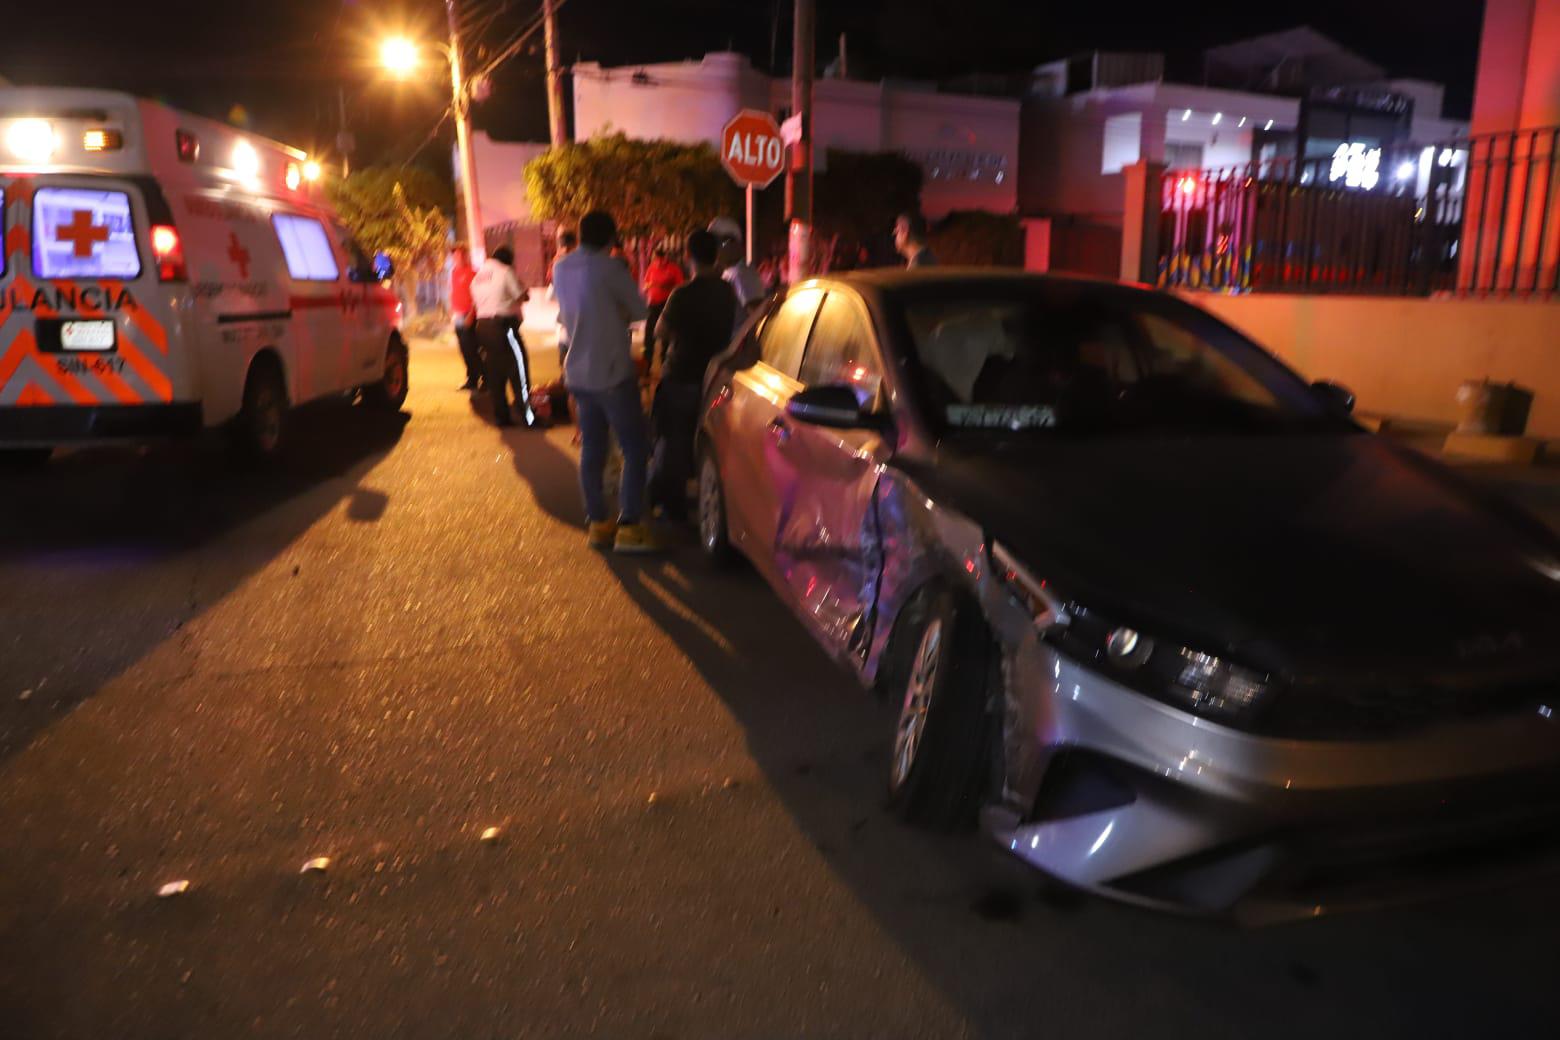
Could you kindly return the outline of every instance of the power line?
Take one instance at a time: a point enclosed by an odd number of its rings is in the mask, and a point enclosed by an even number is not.
[[[544,26],[545,12],[538,11],[527,28],[522,31],[479,71],[469,77],[473,79],[488,75],[520,50],[528,39]],[[561,9],[568,0],[557,0],[554,6],[555,10]]]

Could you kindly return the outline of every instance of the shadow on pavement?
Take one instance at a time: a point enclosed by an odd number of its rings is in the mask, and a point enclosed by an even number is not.
[[[712,573],[691,546],[650,561],[607,556],[607,567],[640,610],[671,637],[744,729],[751,754],[794,822],[900,948],[983,1036],[1129,1036],[1153,1030],[1161,1035],[1248,1036],[1250,1022],[1268,1022],[1267,1036],[1319,1036],[1346,1020],[1349,1035],[1455,1035],[1465,1028],[1489,1035],[1522,1032],[1550,1002],[1547,947],[1555,900],[1526,888],[1460,902],[1323,920],[1258,931],[1138,910],[1082,897],[1064,897],[1041,876],[975,835],[934,835],[900,826],[882,807],[893,713],[835,666],[750,567]]]
[[[292,416],[286,456],[263,471],[236,468],[216,435],[185,442],[65,450],[45,466],[0,472],[0,570],[0,762],[28,746],[36,735],[154,650],[279,553],[316,520],[346,498],[352,520],[372,523],[385,511],[387,495],[358,485],[364,474],[395,447],[410,416],[336,404],[302,408]],[[263,519],[240,544],[217,556],[201,550],[236,527]]]

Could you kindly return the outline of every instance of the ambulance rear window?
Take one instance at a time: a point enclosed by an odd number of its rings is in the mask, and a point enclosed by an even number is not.
[[[53,279],[84,278],[107,279],[133,279],[139,275],[141,267],[129,195],[121,191],[60,187],[41,187],[34,193],[33,236],[33,267],[37,277]]]
[[[290,276],[296,280],[319,281],[332,281],[338,279],[339,271],[325,228],[318,220],[295,215],[279,213],[273,215],[272,220],[281,245]]]

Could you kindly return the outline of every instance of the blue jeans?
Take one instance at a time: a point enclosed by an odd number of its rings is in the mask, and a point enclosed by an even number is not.
[[[571,391],[576,401],[581,438],[580,477],[588,523],[607,520],[602,484],[607,453],[609,429],[616,438],[624,459],[619,498],[619,524],[639,523],[641,517],[646,481],[648,440],[637,380],[631,378],[608,390],[590,391],[575,388]]]

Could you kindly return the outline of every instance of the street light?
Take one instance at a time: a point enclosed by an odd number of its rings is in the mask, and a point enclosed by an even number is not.
[[[381,43],[379,52],[381,65],[395,77],[403,79],[411,75],[416,69],[419,63],[419,55],[416,45],[409,39],[397,36],[388,38]]]
[[[448,61],[451,76],[452,110],[455,128],[468,242],[474,261],[484,256],[483,230],[478,203],[475,164],[471,144],[471,130],[469,118],[470,84],[463,78],[460,57],[460,48],[454,0],[445,0],[449,32],[449,44],[438,48]],[[419,50],[417,45],[407,37],[395,36],[384,39],[380,44],[379,53],[381,65],[399,80],[409,77],[419,64]]]

